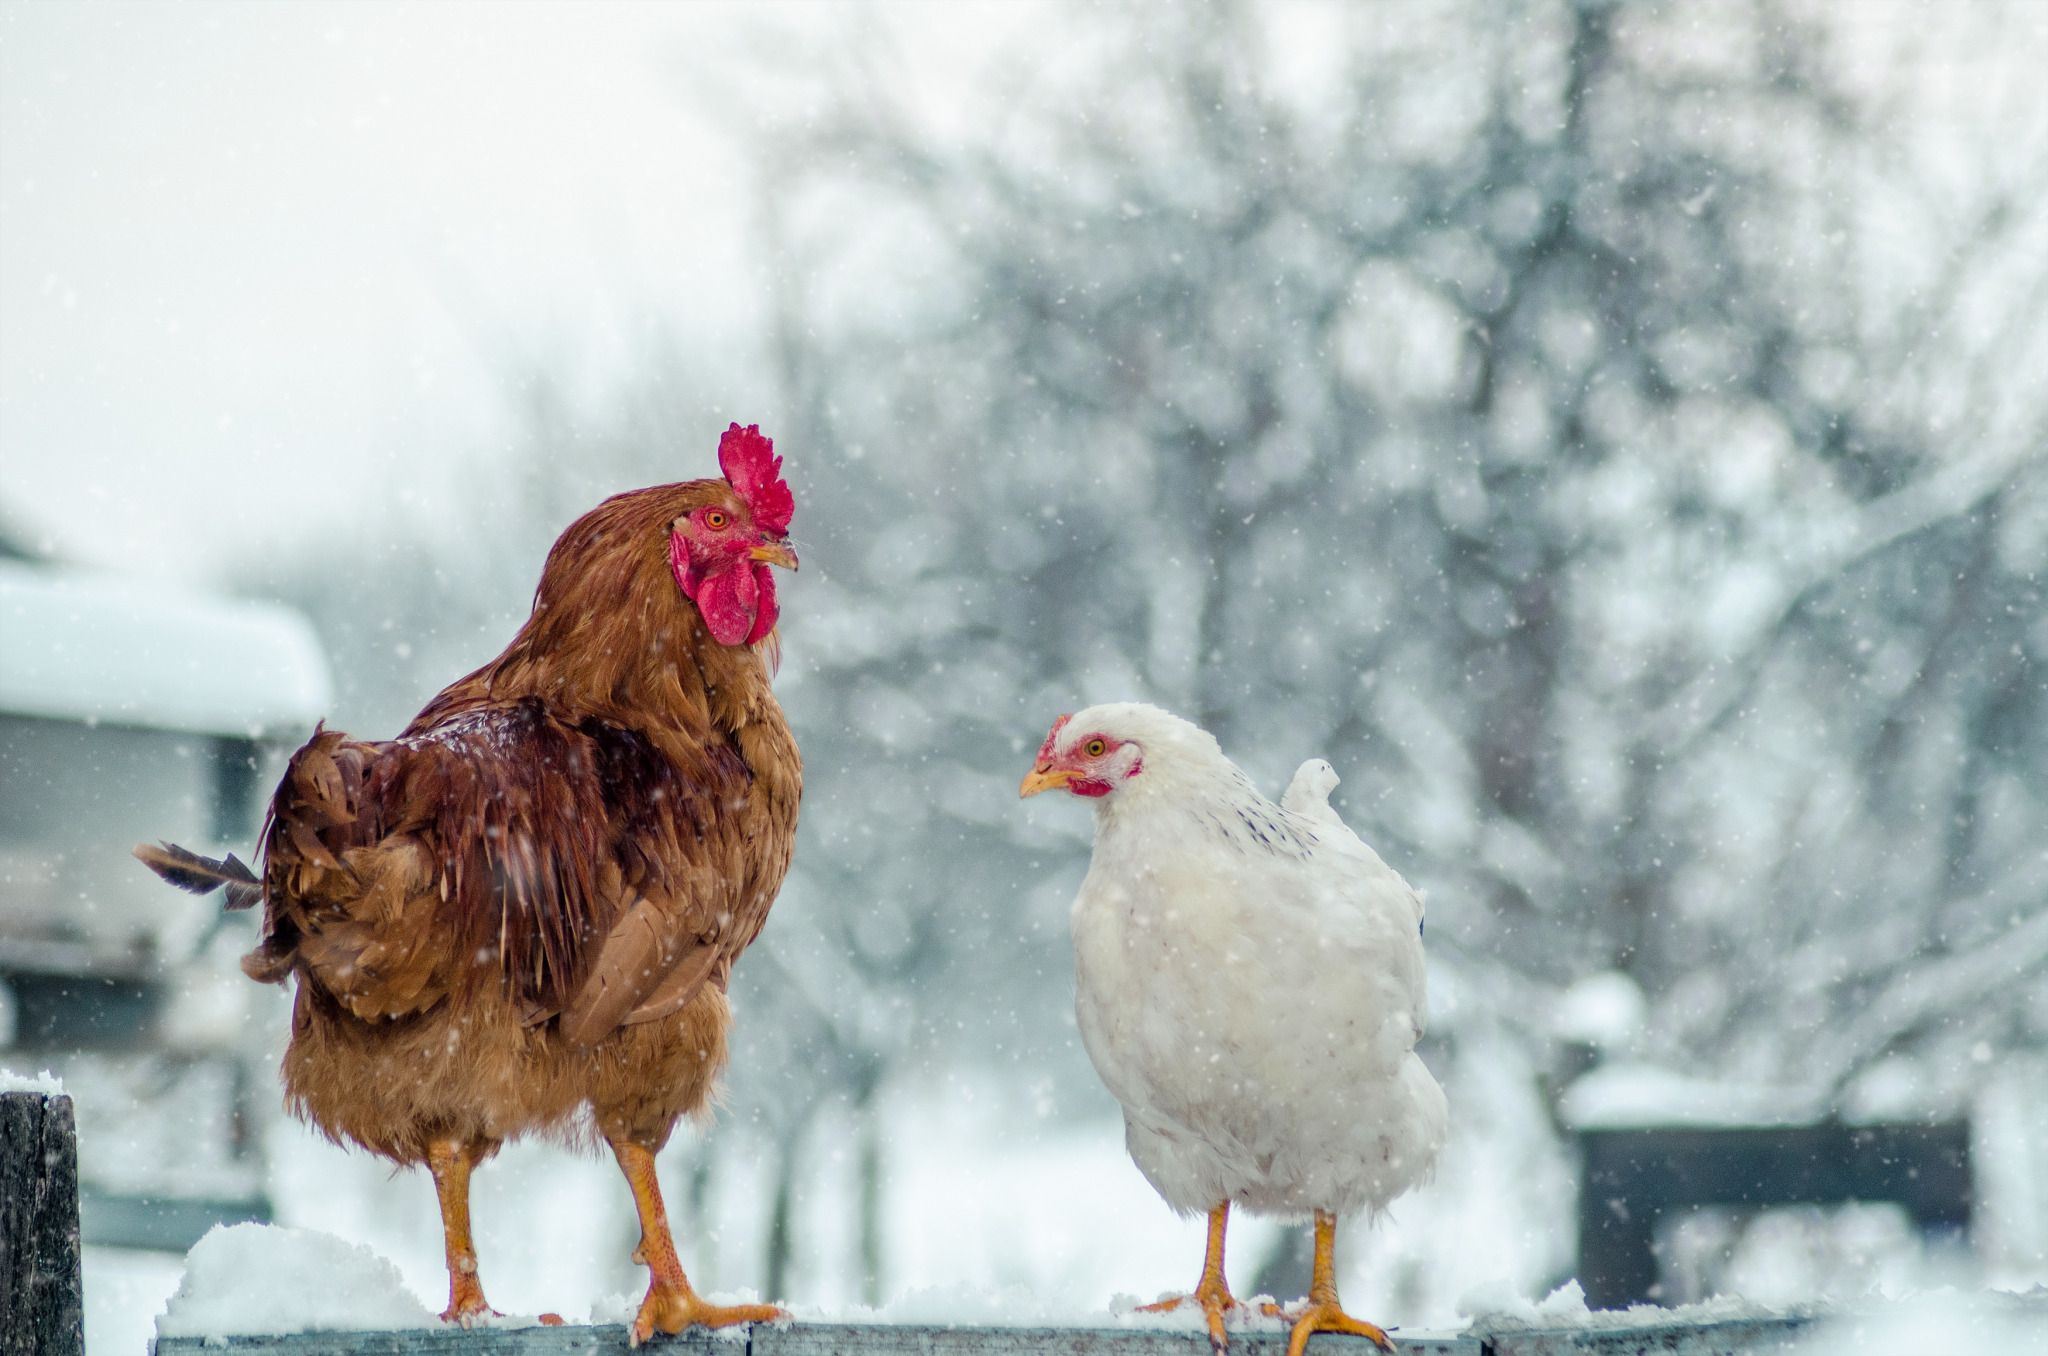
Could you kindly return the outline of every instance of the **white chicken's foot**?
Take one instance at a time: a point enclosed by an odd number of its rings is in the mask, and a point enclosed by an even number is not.
[[[1227,1200],[1213,1207],[1209,1215],[1208,1238],[1202,1277],[1193,1292],[1139,1307],[1139,1312],[1169,1312],[1192,1300],[1203,1309],[1213,1349],[1219,1353],[1228,1349],[1224,1318],[1229,1310],[1242,1307],[1228,1289],[1224,1274],[1224,1250],[1229,1204]]]
[[[1385,1351],[1392,1352],[1395,1346],[1387,1333],[1379,1327],[1346,1315],[1339,1304],[1334,1272],[1334,1245],[1336,1215],[1318,1209],[1314,1212],[1315,1224],[1314,1263],[1310,1293],[1300,1306],[1265,1305],[1264,1312],[1269,1316],[1285,1316],[1294,1320],[1287,1356],[1303,1356],[1310,1336],[1317,1332],[1347,1333],[1368,1338]]]

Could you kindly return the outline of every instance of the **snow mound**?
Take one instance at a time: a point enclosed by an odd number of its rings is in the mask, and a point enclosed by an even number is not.
[[[1764,1305],[1734,1297],[1718,1297],[1699,1303],[1675,1307],[1640,1304],[1617,1310],[1589,1310],[1580,1282],[1572,1278],[1537,1303],[1520,1296],[1505,1280],[1478,1285],[1457,1300],[1457,1312],[1470,1317],[1469,1332],[1486,1333],[1525,1330],[1579,1329],[1613,1330],[1782,1319],[1809,1314],[1815,1310]]]
[[[36,1075],[19,1074],[4,1068],[0,1068],[0,1093],[20,1092],[39,1093],[47,1097],[66,1095],[66,1090],[61,1080],[46,1070]]]
[[[440,1321],[405,1286],[397,1266],[367,1248],[325,1233],[245,1223],[213,1227],[187,1254],[185,1276],[156,1325],[159,1336],[277,1335],[302,1332],[383,1330],[440,1326]]]

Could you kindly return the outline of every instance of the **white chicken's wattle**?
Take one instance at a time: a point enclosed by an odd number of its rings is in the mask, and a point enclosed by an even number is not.
[[[1316,1217],[1317,1279],[1290,1346],[1297,1356],[1313,1330],[1352,1331],[1385,1341],[1380,1330],[1345,1317],[1337,1305],[1329,1254],[1337,1215],[1377,1212],[1431,1174],[1448,1125],[1445,1096],[1413,1050],[1426,1018],[1421,898],[1326,803],[1338,777],[1322,759],[1303,764],[1278,806],[1261,795],[1207,732],[1154,706],[1124,703],[1091,707],[1055,725],[1022,792],[1061,787],[1094,800],[1097,826],[1091,866],[1072,909],[1079,1028],[1095,1067],[1124,1109],[1129,1150],[1141,1171],[1175,1210],[1211,1216],[1210,1257],[1194,1297],[1208,1313],[1212,1339],[1224,1344],[1223,1314],[1235,1304],[1222,1281],[1223,1226],[1231,1203],[1257,1213]]]

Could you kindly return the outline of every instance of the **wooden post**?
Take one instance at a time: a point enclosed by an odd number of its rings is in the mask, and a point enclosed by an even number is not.
[[[83,1305],[75,1121],[70,1097],[28,1092],[0,1092],[0,1356],[83,1356]]]

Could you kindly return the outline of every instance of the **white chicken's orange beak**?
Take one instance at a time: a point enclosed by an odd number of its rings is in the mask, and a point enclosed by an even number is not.
[[[1064,786],[1077,774],[1071,768],[1036,768],[1024,778],[1020,788],[1020,798],[1027,798],[1044,791]]]
[[[798,570],[798,559],[785,543],[772,541],[764,541],[750,552],[751,560],[769,563],[794,571]]]

